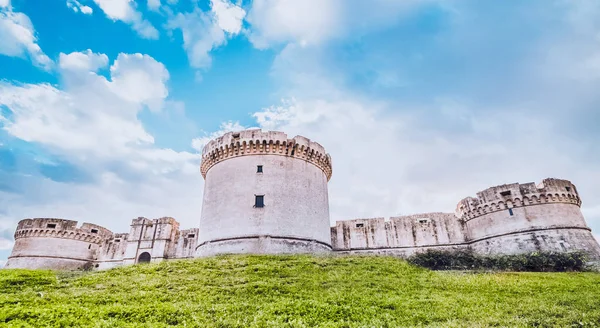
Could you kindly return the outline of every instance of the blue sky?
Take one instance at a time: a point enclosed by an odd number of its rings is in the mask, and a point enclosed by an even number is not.
[[[331,221],[361,217],[391,216],[431,211],[452,211],[459,200],[489,186],[515,182],[540,182],[546,176],[573,180],[583,197],[582,210],[595,233],[600,232],[600,95],[600,3],[594,0],[568,1],[371,0],[257,0],[251,1],[205,0],[0,0],[0,265],[10,253],[15,223],[26,217],[58,217],[97,223],[117,232],[126,232],[131,218],[173,216],[185,227],[198,226],[203,184],[199,171],[199,151],[207,140],[226,131],[254,127],[304,135],[321,143],[333,156],[334,172],[330,185]]]

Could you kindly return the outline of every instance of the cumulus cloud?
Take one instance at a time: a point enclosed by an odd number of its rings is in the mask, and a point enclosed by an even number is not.
[[[143,18],[141,13],[136,10],[136,3],[131,0],[94,0],[95,3],[102,9],[106,16],[114,21],[122,21],[132,26],[132,27],[141,37],[149,39],[156,39],[160,36],[158,30],[148,21]]]
[[[211,0],[211,10],[207,13],[196,7],[192,12],[186,13],[179,13],[170,19],[168,26],[171,30],[180,29],[182,33],[184,44],[184,48],[187,53],[189,62],[192,67],[201,69],[210,67],[212,62],[210,52],[214,49],[226,43],[228,37],[234,36],[240,32],[245,12],[242,8],[233,4],[226,0]]]
[[[22,13],[13,11],[10,5],[10,1],[4,0],[0,5],[0,54],[13,57],[29,57],[35,65],[48,71],[52,66],[52,61],[42,50],[38,44],[35,30],[28,16]]]
[[[0,83],[0,106],[8,110],[8,114],[0,117],[2,128],[12,136],[42,147],[49,152],[49,156],[67,162],[90,178],[79,182],[56,180],[42,176],[38,173],[12,174],[7,177],[15,188],[0,191],[0,206],[2,213],[0,220],[0,233],[4,226],[12,233],[18,220],[29,217],[56,217],[96,223],[117,231],[126,232],[131,219],[140,216],[152,217],[173,216],[185,226],[195,226],[199,217],[202,179],[198,171],[200,154],[158,147],[137,116],[145,108],[159,105],[162,111],[170,110],[166,101],[168,73],[162,64],[147,55],[135,54],[119,54],[109,69],[110,77],[106,78],[95,71],[108,65],[106,56],[88,51],[60,55],[59,68],[61,87],[44,84],[22,84]],[[6,235],[0,242],[0,246],[9,247],[10,237]]]
[[[107,66],[108,62],[108,57],[104,54],[97,54],[93,53],[89,48],[86,52],[75,52],[68,54],[61,53],[59,56],[59,66],[62,70],[69,71],[78,71],[95,72],[99,69]]]
[[[75,12],[81,12],[81,13],[89,15],[93,13],[93,9],[90,7],[82,4],[76,0],[67,0],[66,4],[68,8],[70,8]]]

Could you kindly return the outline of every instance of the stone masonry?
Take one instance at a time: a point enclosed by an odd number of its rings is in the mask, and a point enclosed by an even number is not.
[[[581,199],[576,187],[569,180],[545,179],[540,183],[509,184],[489,188],[459,202],[454,213],[429,213],[387,218],[370,218],[339,221],[330,228],[327,184],[332,174],[332,160],[320,144],[300,136],[289,139],[285,133],[255,129],[228,133],[208,143],[202,153],[201,173],[205,179],[204,196],[199,228],[180,230],[178,221],[169,217],[155,219],[139,218],[132,220],[129,233],[114,233],[99,225],[84,223],[78,228],[76,221],[50,218],[25,219],[19,222],[15,234],[15,244],[5,268],[43,268],[63,270],[106,269],[122,265],[234,253],[271,254],[307,253],[376,254],[404,257],[429,249],[469,249],[482,254],[512,254],[535,251],[565,252],[579,250],[587,252],[593,260],[600,260],[600,246],[593,236],[580,210]]]

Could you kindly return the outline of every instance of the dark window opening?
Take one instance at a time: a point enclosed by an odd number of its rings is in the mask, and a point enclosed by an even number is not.
[[[122,240],[118,239],[115,239],[114,242],[119,242]]]
[[[194,238],[195,236],[195,234],[190,234],[189,233],[188,238]]]
[[[511,191],[504,191],[499,193],[501,194],[499,195],[504,196],[509,196],[511,195]]]
[[[513,216],[513,212],[512,208],[507,209],[509,210],[509,215],[512,216]]]
[[[430,220],[426,219],[419,219],[418,222],[421,223],[426,223]]]
[[[138,263],[149,263],[151,261],[151,257],[150,253],[146,252],[143,252],[138,258]]]
[[[98,233],[98,230],[96,229],[91,229],[91,233]]]
[[[56,224],[47,224],[47,228],[52,228],[52,229],[56,228]]]
[[[91,243],[88,247],[88,249],[91,249]]]
[[[567,192],[570,192],[571,190],[571,188],[569,187],[565,187]]]
[[[358,228],[364,227],[364,223],[357,223],[356,226]]]
[[[260,208],[264,207],[264,195],[255,195],[255,207]]]
[[[232,136],[234,138],[239,138],[240,137],[240,133],[239,132],[237,133],[233,133]]]
[[[263,166],[261,165],[257,165],[257,173],[263,173]]]

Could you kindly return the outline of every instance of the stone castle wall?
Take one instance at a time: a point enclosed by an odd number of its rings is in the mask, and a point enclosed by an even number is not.
[[[541,183],[509,184],[489,188],[459,202],[454,213],[429,213],[387,218],[358,219],[338,222],[333,227],[329,226],[328,182],[332,175],[332,160],[320,144],[300,136],[289,138],[284,132],[253,130],[228,133],[209,142],[203,149],[200,170],[205,182],[200,228],[181,230],[177,221],[169,217],[150,219],[140,217],[133,220],[129,233],[114,233],[103,227],[88,223],[77,226],[77,221],[41,218],[20,220],[15,233],[15,244],[6,268],[83,269],[87,268],[108,269],[116,266],[228,253],[254,253],[265,254],[337,252],[342,254],[371,253],[405,257],[429,249],[470,249],[482,254],[511,254],[535,251],[587,251],[593,260],[600,260],[600,248],[587,225],[580,209],[581,199],[576,186],[567,180],[545,179]],[[262,196],[264,206],[260,206],[256,196]]]

